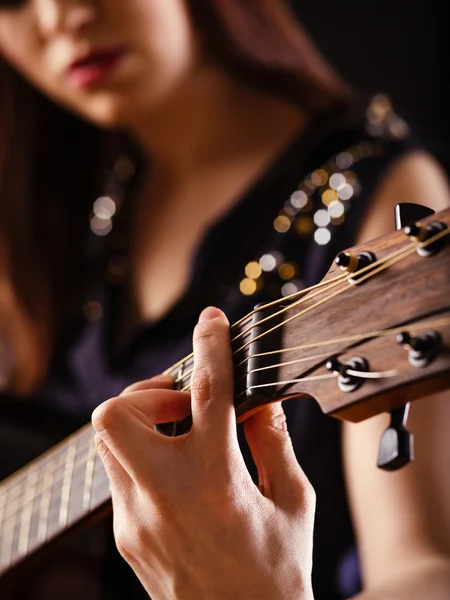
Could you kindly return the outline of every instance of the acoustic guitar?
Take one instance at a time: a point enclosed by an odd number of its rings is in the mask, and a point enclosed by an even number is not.
[[[391,422],[381,438],[378,467],[393,471],[413,460],[413,440],[406,427],[409,402],[450,387],[450,209],[435,215],[423,206],[404,204],[396,208],[397,231],[339,254],[323,280],[315,286],[274,302],[260,306],[230,328],[235,368],[235,403],[237,420],[241,421],[273,400],[312,396],[326,415],[357,423],[383,412],[391,413]],[[73,530],[111,511],[109,482],[95,448],[93,428],[89,425],[83,427],[0,484],[0,588],[10,575],[51,544]],[[166,370],[174,377],[176,389],[189,390],[193,359],[191,355]],[[176,435],[189,429],[189,419],[157,427],[165,435]]]

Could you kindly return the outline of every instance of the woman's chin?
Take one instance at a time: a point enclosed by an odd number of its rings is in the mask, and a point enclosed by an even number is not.
[[[102,98],[96,98],[82,106],[75,107],[75,112],[82,118],[101,128],[111,129],[115,128],[126,127],[132,114],[132,107],[122,99],[104,97]]]

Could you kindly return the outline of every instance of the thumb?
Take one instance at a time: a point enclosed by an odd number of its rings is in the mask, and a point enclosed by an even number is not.
[[[245,421],[244,426],[245,436],[258,471],[259,487],[262,494],[273,501],[276,505],[289,509],[298,509],[299,503],[303,506],[314,494],[312,487],[303,471],[298,463],[287,427],[285,414],[280,401],[265,406],[258,412]]]

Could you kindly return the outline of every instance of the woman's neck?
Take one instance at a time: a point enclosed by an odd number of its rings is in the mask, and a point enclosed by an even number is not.
[[[130,128],[151,160],[153,174],[158,180],[175,181],[188,181],[194,179],[197,173],[214,170],[222,164],[260,152],[276,150],[296,131],[300,130],[306,119],[298,107],[259,91],[246,87],[222,72],[205,67],[192,74],[187,83],[160,106],[143,115],[139,115]]]
[[[135,323],[156,321],[180,298],[187,285],[195,250],[208,228],[228,211],[269,166],[273,159],[303,125],[305,120],[299,109],[267,95],[243,88],[225,76],[215,73],[202,74],[171,102],[167,102],[157,115],[155,110],[135,124],[135,132],[151,161],[150,176],[140,198],[134,204],[134,217],[130,226],[133,232],[129,259],[131,271],[130,292],[134,307],[128,311]]]

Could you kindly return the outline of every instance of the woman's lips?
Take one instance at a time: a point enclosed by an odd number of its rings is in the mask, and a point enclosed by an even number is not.
[[[118,65],[125,53],[123,48],[109,49],[94,51],[82,59],[75,62],[71,65],[67,71],[67,79],[72,86],[80,88],[86,88],[94,85],[106,79],[107,76],[111,74]]]

